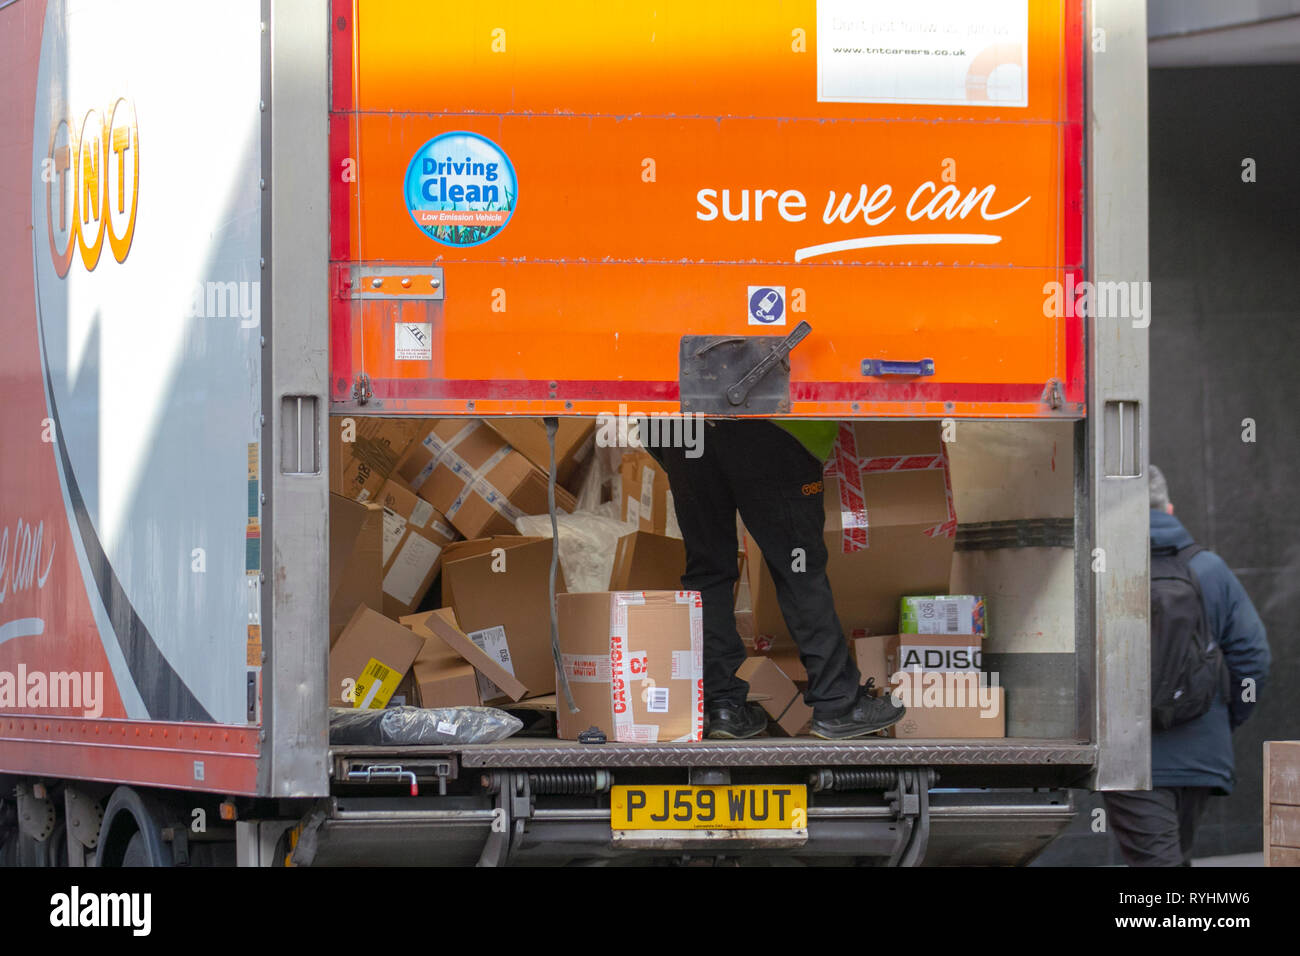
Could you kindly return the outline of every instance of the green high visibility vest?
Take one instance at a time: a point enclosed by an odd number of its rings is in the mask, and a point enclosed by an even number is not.
[[[773,419],[773,423],[795,436],[814,457],[824,462],[831,452],[838,432],[838,421],[827,420]]]

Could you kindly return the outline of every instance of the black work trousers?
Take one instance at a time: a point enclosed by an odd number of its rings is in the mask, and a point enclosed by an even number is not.
[[[704,636],[704,694],[706,706],[744,704],[749,686],[735,674],[747,654],[735,623],[733,590],[738,577],[736,511],[761,549],[772,576],[783,617],[796,643],[809,679],[805,700],[818,718],[841,716],[856,703],[860,679],[835,611],[826,570],[828,556],[824,538],[823,465],[793,435],[766,420],[711,420],[703,427],[702,454],[692,459],[683,448],[650,448],[668,474],[687,556],[682,588],[701,592]]]
[[[1123,857],[1130,866],[1139,867],[1190,866],[1197,824],[1212,790],[1208,787],[1183,787],[1162,787],[1147,791],[1111,791],[1103,793],[1110,828],[1115,835]]]

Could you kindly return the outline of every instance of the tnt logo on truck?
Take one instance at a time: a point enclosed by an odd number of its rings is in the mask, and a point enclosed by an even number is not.
[[[485,137],[469,132],[449,132],[431,139],[417,150],[407,167],[404,183],[404,199],[410,215],[422,231],[437,242],[454,247],[472,247],[488,241],[502,230],[511,217],[517,201],[518,187],[514,169],[504,150]]]
[[[60,118],[52,127],[47,155],[42,161],[38,174],[45,188],[47,232],[50,254],[59,279],[66,276],[77,254],[87,272],[96,268],[106,240],[116,262],[124,262],[132,245],[138,200],[139,142],[136,112],[132,100],[120,97],[103,111],[91,108],[78,121],[70,117]]]

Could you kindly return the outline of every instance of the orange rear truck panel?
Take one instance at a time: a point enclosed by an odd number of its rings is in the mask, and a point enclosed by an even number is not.
[[[1082,32],[1077,3],[1037,2],[1000,24],[983,13],[960,33],[906,47],[848,45],[896,42],[856,6],[827,2],[697,4],[674,0],[605,3],[431,5],[413,0],[335,3],[332,36],[332,400],[336,410],[432,414],[570,413],[679,410],[679,343],[682,335],[778,335],[806,319],[813,331],[791,354],[789,414],[800,416],[1083,417],[1083,322],[1045,307],[1049,284],[1082,280]],[[863,375],[863,359],[933,364],[933,374]]]

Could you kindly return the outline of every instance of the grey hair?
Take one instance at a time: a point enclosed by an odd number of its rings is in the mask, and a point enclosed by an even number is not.
[[[1149,487],[1150,509],[1165,511],[1170,503],[1167,483],[1163,473],[1155,464],[1149,464],[1148,468],[1149,476]]]

